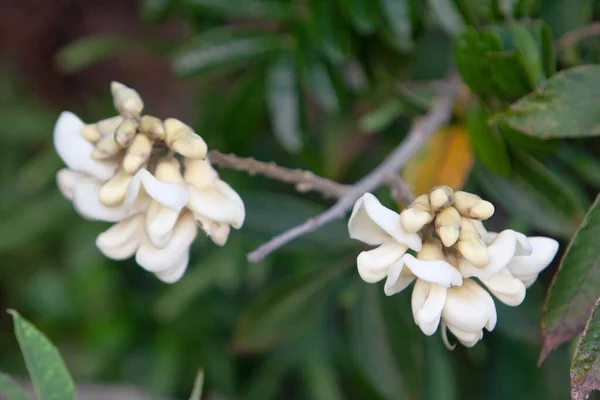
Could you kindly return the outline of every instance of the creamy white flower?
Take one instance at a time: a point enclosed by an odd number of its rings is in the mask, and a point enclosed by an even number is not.
[[[384,206],[370,193],[366,193],[356,202],[348,223],[350,237],[378,247],[374,249],[361,252],[357,258],[358,270],[361,278],[367,282],[372,283],[382,280],[387,276],[391,266],[400,260],[409,248],[416,251],[421,250],[422,244],[419,234],[406,232],[400,222],[400,215]],[[403,267],[398,267],[399,275]]]
[[[235,190],[225,182],[220,179],[217,173],[212,167],[208,160],[187,160],[185,166],[184,180],[188,185],[189,200],[187,206],[208,236],[218,245],[224,245],[228,237],[230,228],[239,229],[243,224],[245,217],[245,208],[242,200]]]
[[[471,279],[465,279],[462,285],[453,287],[447,290],[445,302],[441,314],[444,326],[448,328],[465,347],[473,347],[483,336],[483,329],[490,331],[494,330],[497,320],[497,316],[494,302],[490,295],[479,285]],[[444,336],[446,332],[442,332]]]

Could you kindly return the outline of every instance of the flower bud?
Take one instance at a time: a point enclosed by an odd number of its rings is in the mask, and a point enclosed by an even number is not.
[[[400,213],[400,222],[403,228],[409,233],[413,233],[417,232],[427,224],[433,220],[433,215],[430,210],[427,195],[421,195],[407,208]]]
[[[442,250],[442,243],[438,240],[434,238],[430,238],[423,242],[422,248],[417,254],[417,259],[424,260],[445,260],[444,254]]]
[[[88,124],[83,127],[81,131],[81,134],[88,142],[95,143],[100,140],[102,136],[98,129],[96,124]]]
[[[461,240],[466,239],[471,237],[475,237],[479,238],[481,236],[479,232],[476,228],[471,219],[467,218],[468,217],[461,216],[461,227],[459,236],[459,240]]]
[[[181,170],[179,161],[173,157],[168,157],[161,159],[158,163],[154,174],[157,179],[164,182],[183,183],[183,178],[181,174]]]
[[[132,118],[126,118],[117,128],[115,134],[115,140],[121,148],[125,148],[129,146],[132,142],[136,134],[138,126],[138,122]]]
[[[101,137],[108,135],[114,135],[115,132],[118,126],[122,123],[124,119],[122,116],[118,115],[118,116],[111,117],[100,121],[96,123],[96,128],[100,133]]]
[[[206,157],[207,150],[207,146],[204,140],[198,135],[187,125],[176,119],[170,118],[164,121],[164,125],[166,133],[166,142],[169,147],[183,156],[193,159],[202,159]]]
[[[127,188],[133,177],[121,168],[116,175],[104,184],[100,190],[99,195],[100,202],[106,206],[115,206],[121,204],[125,199]]]
[[[200,189],[204,186],[212,184],[218,177],[218,175],[208,160],[194,160],[186,159],[185,164],[184,181],[199,189]]]
[[[144,106],[142,99],[136,91],[118,82],[111,82],[111,90],[115,109],[122,115],[126,117],[135,117],[140,115]]]
[[[462,255],[466,259],[470,262],[477,267],[482,268],[488,264],[489,260],[489,255],[486,246],[480,237],[470,237],[465,239],[460,239],[457,243],[457,248]]]
[[[117,154],[121,149],[117,142],[115,140],[115,134],[110,134],[105,136],[104,136],[97,142],[93,151],[91,157],[98,160],[109,158]]]
[[[123,161],[123,169],[128,173],[134,175],[149,159],[152,152],[153,142],[149,137],[143,134],[137,134],[128,148]]]
[[[150,138],[154,140],[164,140],[166,136],[165,128],[161,120],[155,117],[146,115],[141,118],[138,130],[142,133],[146,135]]]
[[[453,204],[454,198],[454,191],[449,186],[443,185],[433,188],[429,193],[429,201],[431,208],[434,213],[444,209],[448,207]]]
[[[437,214],[435,218],[435,230],[445,247],[449,247],[455,244],[459,237],[461,228],[461,217],[458,211],[453,207],[451,206],[445,209],[444,209]]]
[[[493,204],[487,201],[483,200],[478,196],[467,192],[457,191],[455,195],[454,207],[464,216],[474,219],[481,220],[485,220],[492,216],[494,212],[494,208]]]

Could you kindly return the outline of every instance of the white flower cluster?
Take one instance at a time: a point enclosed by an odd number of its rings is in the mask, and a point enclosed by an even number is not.
[[[483,329],[494,330],[497,318],[495,303],[485,287],[500,301],[510,306],[517,306],[524,300],[527,288],[535,282],[539,273],[550,264],[558,249],[558,244],[554,239],[543,237],[528,237],[511,229],[498,233],[488,232],[481,221],[490,217],[494,211],[493,205],[475,195],[460,191],[455,192],[446,185],[431,189],[429,194],[419,196],[411,205],[399,214],[385,207],[370,192],[363,195],[356,203],[348,224],[350,236],[376,248],[360,253],[357,260],[359,274],[365,282],[374,283],[387,278],[384,289],[388,296],[402,291],[415,281],[412,296],[412,309],[415,322],[425,335],[432,335],[441,323],[442,338],[449,349],[453,348],[448,341],[446,327],[466,347],[474,346],[483,336]],[[410,248],[416,255],[408,253]]]
[[[82,217],[92,220],[117,223],[98,236],[96,243],[101,252],[109,258],[120,260],[135,256],[136,262],[165,282],[174,283],[182,277],[188,265],[190,248],[199,227],[219,246],[226,244],[231,227],[239,229],[244,222],[245,211],[242,199],[228,184],[221,180],[207,158],[207,144],[190,127],[175,119],[160,120],[148,115],[142,116],[143,102],[136,91],[114,81],[111,86],[114,104],[120,115],[87,125],[71,112],[64,112],[59,116],[54,129],[54,145],[58,154],[67,166],[56,174],[58,186],[65,197],[72,200],[75,209]]]

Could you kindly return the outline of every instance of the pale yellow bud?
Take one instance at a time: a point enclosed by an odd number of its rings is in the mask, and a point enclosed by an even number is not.
[[[456,267],[458,267],[459,263],[459,260],[456,253],[453,251],[445,251],[444,254],[446,258],[447,261],[452,265]],[[447,249],[450,250],[454,250],[452,249]]]
[[[97,128],[97,124],[90,124],[84,126],[81,131],[81,135],[88,141],[92,143],[97,143],[95,142],[99,141],[102,136],[100,132]]]
[[[415,199],[411,205],[411,206],[416,205],[417,205],[422,209],[426,211],[431,211],[431,209],[429,201],[429,197],[427,194],[423,194],[415,198]]]
[[[180,166],[179,161],[173,157],[166,157],[159,161],[156,167],[155,174],[154,174],[157,179],[166,182],[183,183],[183,179]]]
[[[470,218],[480,220],[485,220],[492,216],[494,212],[494,208],[493,204],[482,199],[478,196],[467,192],[457,191],[455,195],[454,207],[463,215]]]
[[[461,240],[466,239],[472,237],[480,238],[480,235],[476,228],[470,219],[466,217],[462,216],[461,217],[461,228],[459,238]]]
[[[109,135],[114,135],[115,132],[118,126],[122,123],[124,119],[122,116],[118,115],[118,116],[111,117],[100,121],[95,124],[102,137]]]
[[[136,134],[138,127],[138,123],[135,119],[131,118],[126,118],[117,128],[115,134],[115,140],[121,148],[125,148],[129,146],[132,142]]]
[[[455,244],[459,237],[461,226],[461,217],[458,211],[454,207],[450,206],[437,214],[435,218],[435,230],[445,247],[449,247]]]
[[[166,142],[169,147],[183,156],[193,159],[202,159],[206,157],[207,151],[207,146],[204,140],[191,129],[191,127],[176,119],[171,118],[164,121],[164,125],[166,133]]]
[[[412,205],[400,213],[400,222],[405,231],[409,233],[413,233],[417,232],[421,229],[427,224],[433,220],[433,214],[427,210],[424,210],[421,206],[417,205]]]
[[[417,258],[421,260],[445,260],[444,254],[442,250],[442,243],[438,240],[434,238],[429,238],[422,244],[422,248],[417,254]]]
[[[161,120],[155,117],[146,115],[141,118],[140,123],[138,128],[139,132],[143,133],[152,139],[157,140],[164,140],[166,136],[165,128]]]
[[[489,260],[489,255],[486,246],[480,237],[470,237],[466,239],[460,239],[457,243],[457,248],[464,258],[470,262],[477,267],[483,268],[488,264]]]
[[[122,169],[117,172],[117,174],[103,185],[99,193],[99,198],[102,204],[109,206],[115,206],[123,203],[127,192],[127,188],[133,177]]]
[[[135,174],[149,159],[152,152],[153,142],[149,137],[143,134],[137,134],[133,140],[127,151],[123,161],[123,169],[130,174]]]
[[[144,105],[142,99],[136,91],[118,82],[111,82],[111,90],[113,98],[113,103],[116,110],[122,115],[126,117],[139,117],[143,109]]]
[[[98,160],[109,158],[117,154],[121,149],[117,142],[115,140],[115,134],[110,134],[105,136],[104,136],[97,142],[93,151],[91,157]]]
[[[190,184],[199,189],[204,186],[212,184],[218,177],[217,172],[213,168],[208,160],[195,160],[185,159],[185,167],[184,178],[185,182]]]
[[[438,186],[432,189],[429,194],[429,201],[432,211],[435,212],[442,210],[448,207],[453,204],[454,198],[454,191],[449,186],[443,185],[442,186]]]

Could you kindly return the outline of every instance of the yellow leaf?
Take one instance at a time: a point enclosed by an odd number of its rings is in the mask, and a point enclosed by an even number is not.
[[[411,186],[415,196],[426,193],[432,188],[439,185],[447,185],[456,190],[462,188],[473,166],[474,158],[466,129],[462,126],[455,125],[441,129],[409,160],[402,173],[403,179]]]

